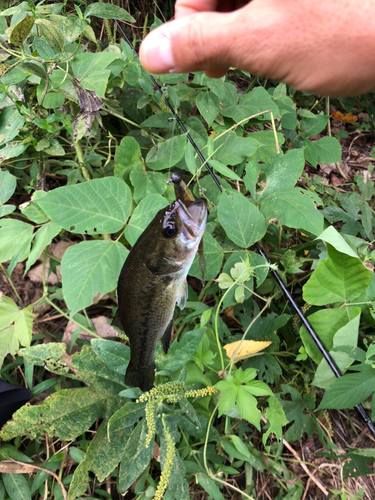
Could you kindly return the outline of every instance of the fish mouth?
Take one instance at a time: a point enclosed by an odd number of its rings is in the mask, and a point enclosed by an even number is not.
[[[202,234],[204,230],[206,224],[207,214],[207,204],[206,200],[202,198],[198,198],[187,207],[184,204],[181,200],[177,200],[178,205],[177,209],[182,223],[182,230],[185,235],[188,239],[196,238]]]

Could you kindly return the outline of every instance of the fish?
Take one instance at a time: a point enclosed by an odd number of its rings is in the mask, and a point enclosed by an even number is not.
[[[118,309],[112,324],[123,330],[129,339],[130,349],[130,361],[125,376],[125,385],[132,387],[138,387],[143,391],[149,391],[154,385],[155,373],[154,356],[157,343],[161,340],[163,350],[167,354],[171,338],[173,317],[176,303],[183,310],[187,300],[188,291],[186,278],[199,246],[206,227],[207,215],[207,204],[204,198],[193,199],[192,194],[186,204],[181,196],[181,185],[174,178],[175,187],[180,188],[179,195],[175,188],[177,199],[167,207],[159,211],[140,236],[128,255],[120,274],[118,284]]]

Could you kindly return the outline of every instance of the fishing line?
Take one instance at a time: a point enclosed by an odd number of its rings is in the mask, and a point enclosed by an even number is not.
[[[281,289],[286,300],[289,301],[303,324],[331,369],[337,379],[342,377],[342,373],[335,363],[333,359],[322,343],[307,319],[304,316],[301,310],[284,284],[277,272],[270,266],[270,270],[274,278]],[[175,119],[187,137],[196,152],[202,163],[206,168],[216,184],[221,193],[222,188],[218,180],[199,149],[175,111],[173,107],[152,75],[148,74],[154,86],[163,98],[165,103],[172,113]],[[364,421],[372,434],[375,438],[375,426],[360,403],[354,406],[360,416]],[[117,20],[115,20],[117,27],[137,58],[139,58],[138,54]],[[259,243],[254,243],[260,255],[270,264],[270,261],[263,251]]]

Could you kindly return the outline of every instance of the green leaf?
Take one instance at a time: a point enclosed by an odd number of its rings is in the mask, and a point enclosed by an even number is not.
[[[61,25],[61,30],[64,36],[67,40],[70,43],[77,39],[83,32],[88,25],[86,20],[81,19],[74,15],[67,15]]]
[[[38,27],[42,36],[48,43],[52,48],[60,52],[63,50],[65,42],[64,37],[60,29],[54,24],[52,22],[45,19],[36,19],[35,23]]]
[[[330,244],[332,246],[339,252],[355,258],[359,259],[357,254],[349,245],[337,230],[332,226],[330,226],[322,232],[317,238],[325,242]]]
[[[13,14],[17,14],[21,12],[31,12],[31,8],[27,2],[25,1],[24,1],[19,4],[10,8],[2,10],[0,13],[0,16],[12,16]]]
[[[224,176],[231,179],[241,181],[242,179],[235,173],[229,168],[225,165],[221,163],[216,160],[210,160],[210,166],[212,167],[218,172]]]
[[[184,333],[182,339],[178,342],[176,341],[172,343],[167,354],[162,361],[162,370],[157,372],[160,375],[169,376],[186,365],[187,362],[191,359],[201,340],[205,331],[205,327]],[[159,368],[159,364],[157,364],[157,368]]]
[[[273,433],[275,434],[277,439],[281,439],[283,436],[282,427],[286,425],[289,422],[285,415],[283,408],[280,402],[276,397],[272,396],[268,400],[269,407],[265,410],[265,417],[269,423],[269,427],[267,431],[263,434],[262,441],[264,446],[270,434]]]
[[[224,229],[229,239],[242,248],[246,248],[262,238],[266,231],[266,222],[263,216],[255,206],[243,195],[237,191],[233,190],[224,190],[219,202],[218,213],[218,218],[220,223]]]
[[[215,239],[206,231],[203,236],[203,250],[205,262],[206,266],[204,280],[210,280],[216,278],[220,271],[224,256],[223,250]],[[193,262],[188,274],[197,278],[200,279],[201,275],[199,267],[199,255],[196,255]]]
[[[45,79],[46,77],[46,71],[42,64],[37,61],[25,61],[21,63],[19,67],[24,71],[31,74],[35,75],[41,78],[41,79]]]
[[[280,113],[278,107],[273,101],[269,93],[262,87],[256,87],[250,92],[243,95],[239,103],[224,107],[221,112],[223,116],[230,117],[237,123],[258,113],[269,110],[272,111],[274,118],[279,117]],[[257,117],[258,120],[266,121],[270,121],[270,114],[269,113]]]
[[[226,165],[238,165],[253,155],[261,145],[258,141],[250,137],[238,137],[234,132],[230,132],[214,141],[214,159],[220,163]]]
[[[21,311],[15,319],[15,336],[19,341],[21,345],[25,347],[29,347],[31,342],[32,335],[33,315],[32,311],[33,309],[33,304],[31,304]]]
[[[120,468],[118,484],[119,491],[123,494],[133,483],[140,475],[150,462],[154,445],[154,439],[151,439],[147,447],[146,446],[147,425],[144,418],[135,428],[130,436],[125,448]]]
[[[246,390],[246,386],[241,386],[238,390],[238,395],[236,401],[238,411],[242,417],[255,426],[260,431],[260,424],[261,412],[257,408],[257,400]]]
[[[324,221],[324,216],[316,209],[313,199],[298,188],[279,190],[265,198],[262,202],[260,209],[267,221],[277,219],[281,225],[285,225],[289,227],[308,231],[314,234],[318,234],[322,232]]]
[[[34,17],[26,13],[26,16],[18,22],[10,27],[5,32],[8,37],[10,43],[19,47],[22,47],[24,42],[27,38],[34,24]]]
[[[96,419],[103,416],[105,412],[106,404],[105,400],[108,394],[98,394],[92,388],[86,387],[72,390],[64,389],[52,395],[40,405],[36,406],[25,405],[18,410],[13,416],[13,420],[8,422],[1,430],[1,437],[5,440],[9,440],[19,435],[26,436],[31,439],[42,437],[47,433],[51,436],[56,436],[63,440],[69,441],[74,439],[88,430]]]
[[[31,496],[29,488],[25,477],[21,474],[17,474],[3,473],[2,476],[6,490],[9,496],[13,500],[31,500]]]
[[[308,281],[303,287],[303,299],[308,303],[314,305],[325,305],[333,303],[348,301],[355,299],[370,285],[371,273],[362,263],[359,259],[340,252],[327,243],[328,253],[328,259],[319,262],[313,274]]]
[[[6,355],[9,354],[15,355],[19,347],[19,343],[14,333],[14,327],[5,328],[0,331],[0,368]]]
[[[119,57],[119,53],[104,51],[106,52],[94,53],[86,52],[77,55],[72,62],[71,66],[75,77],[79,80],[80,85],[85,89],[88,89],[95,92],[98,97],[105,97],[105,93],[109,77],[111,73],[110,70],[106,69],[113,61]]]
[[[115,5],[110,4],[106,3],[93,3],[88,5],[83,16],[87,17],[92,16],[97,17],[103,19],[116,19],[125,21],[130,23],[134,23],[135,19],[124,9]]]
[[[198,93],[196,100],[196,105],[201,115],[207,123],[210,128],[214,120],[220,111],[220,103],[219,99],[215,93],[207,91],[203,91]]]
[[[14,205],[4,205],[0,207],[0,218],[10,214],[13,213],[16,208]]]
[[[9,326],[14,321],[18,314],[19,310],[17,306],[12,299],[4,295],[0,296],[0,330]]]
[[[260,201],[270,195],[278,191],[289,188],[293,188],[303,171],[304,165],[305,164],[303,152],[301,149],[293,149],[295,150],[290,150],[284,155],[277,155],[274,159],[267,173],[266,187],[263,192],[259,195],[258,200]],[[260,170],[263,167],[259,166]]]
[[[99,339],[94,339],[91,341],[91,345],[94,351],[97,355],[110,369],[115,371],[123,375],[125,375],[126,370],[129,363],[130,357],[130,348],[123,344],[111,340]]]
[[[300,126],[303,137],[310,137],[318,134],[323,131],[327,124],[330,116],[322,115],[315,115],[310,112],[306,113],[307,110],[301,110],[300,114],[304,117],[300,121]]]
[[[136,168],[143,168],[143,165],[140,147],[138,142],[132,137],[127,136],[122,139],[116,153],[116,162],[115,173],[118,168],[120,170],[123,176],[123,171],[124,169],[128,170]]]
[[[318,410],[325,409],[343,409],[350,408],[363,402],[375,389],[375,371],[372,367],[368,366],[365,369],[358,373],[345,374],[341,378],[337,379],[328,387],[318,408]]]
[[[184,154],[186,145],[186,135],[180,135],[169,139],[153,147],[148,153],[146,159],[146,163],[148,167],[154,170],[161,170],[168,169],[176,165],[182,158]]]
[[[305,154],[306,159],[312,166],[316,167],[318,162],[323,163],[330,163],[341,162],[341,157],[342,153],[340,144],[336,138],[327,136],[322,138],[315,142],[308,140],[304,140]]]
[[[7,144],[1,149],[0,150],[0,161],[4,161],[4,160],[20,156],[28,147],[29,144],[24,144],[21,142],[15,141],[11,141],[11,142]]]
[[[117,281],[123,264],[129,251],[120,243],[106,240],[93,240],[91,241],[84,241],[76,245],[69,247],[63,256],[61,264],[61,272],[63,279],[63,295],[72,316],[80,310],[90,305],[99,299],[99,297],[112,290],[116,287]]]
[[[208,494],[210,498],[213,498],[213,500],[223,500],[224,498],[217,484],[210,478],[207,475],[199,473],[200,474],[196,474],[196,478],[199,484]]]
[[[53,238],[61,231],[61,227],[57,224],[51,221],[46,224],[42,225],[35,234],[34,241],[32,248],[27,261],[24,273],[26,274],[30,268],[37,260],[41,255],[46,246],[50,244]]]
[[[250,453],[244,442],[236,435],[231,435],[227,436],[229,437],[236,448],[241,454],[250,458]]]
[[[66,350],[66,343],[55,343],[41,344],[33,346],[29,348],[25,348],[20,350],[19,355],[24,357],[26,362],[30,364],[40,366],[44,366],[48,362],[55,363],[65,354]]]
[[[326,349],[329,351],[333,348],[333,339],[335,334],[352,320],[358,317],[361,310],[357,307],[346,307],[348,308],[332,309],[322,309],[308,316],[308,320]],[[300,334],[306,350],[315,363],[319,364],[323,358],[321,353],[303,325],[300,330]]]
[[[71,232],[89,234],[114,233],[120,230],[125,224],[129,215],[131,206],[131,194],[130,189],[122,180],[113,177],[95,179],[81,184],[61,187],[51,191],[44,197],[36,201],[37,203],[52,221]]]
[[[0,112],[0,145],[8,144],[11,141],[19,134],[20,128],[25,124],[25,118],[21,116],[19,112],[15,106],[8,106]],[[1,174],[5,174],[12,175],[5,171]],[[4,196],[3,194],[0,196]]]
[[[158,172],[154,172],[144,171],[142,167],[142,169],[135,169],[131,171],[130,176],[130,180],[134,188],[134,200],[137,204],[144,198],[152,194],[156,194],[163,195],[167,187],[166,179],[162,173]]]
[[[169,204],[167,200],[158,194],[150,195],[142,200],[136,208],[128,224],[125,229],[125,237],[133,247],[138,238],[144,230],[153,219],[158,211],[165,207]]]
[[[15,254],[21,249],[25,247],[23,254],[19,256],[18,261],[24,260],[27,256],[29,252],[29,249],[32,238],[33,226],[15,219],[2,219],[0,222],[0,239],[1,243],[0,248],[0,262],[5,262],[12,259]]]

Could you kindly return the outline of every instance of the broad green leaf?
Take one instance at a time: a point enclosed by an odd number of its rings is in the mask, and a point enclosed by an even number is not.
[[[368,365],[365,369],[358,373],[352,373],[343,375],[341,378],[337,379],[328,387],[318,408],[318,410],[325,409],[342,409],[351,408],[363,402],[375,389],[375,369]]]
[[[242,248],[247,248],[263,237],[266,231],[266,222],[263,216],[255,206],[243,195],[237,191],[233,190],[224,190],[219,202],[218,213],[218,218],[221,225],[224,229],[229,239]]]
[[[79,81],[80,85],[85,89],[88,89],[95,92],[100,97],[105,97],[105,93],[109,77],[110,77],[110,71],[106,67],[110,65],[113,61],[119,57],[118,53],[106,51],[108,52],[94,53],[85,52],[77,55],[72,62],[72,68],[74,75]]]
[[[312,166],[316,167],[318,162],[323,163],[331,163],[340,162],[342,153],[340,144],[336,138],[327,136],[322,138],[315,142],[308,140],[304,140],[305,154],[306,159]]]
[[[0,248],[0,263],[5,262],[12,259],[20,249],[25,248],[24,252],[19,256],[18,261],[22,261],[28,256],[30,244],[32,239],[33,226],[15,219],[2,219],[0,222],[0,239],[1,243]]]
[[[184,333],[182,339],[178,342],[176,341],[171,344],[167,356],[164,357],[162,361],[162,370],[157,373],[160,375],[164,375],[168,376],[180,369],[191,359],[201,340],[205,331],[205,327]]]
[[[268,400],[269,407],[265,410],[265,417],[269,423],[269,427],[267,431],[263,434],[262,441],[264,445],[267,441],[268,437],[273,432],[279,440],[283,437],[282,427],[286,425],[289,422],[285,415],[283,408],[280,402],[276,397],[272,396]]]
[[[6,144],[1,150],[0,148],[0,161],[4,161],[4,160],[12,158],[17,157],[23,153],[28,147],[29,144],[23,144],[22,142],[14,141],[10,141],[12,142]]]
[[[66,350],[66,344],[62,343],[54,342],[55,343],[41,344],[35,345],[29,348],[25,348],[20,350],[19,355],[24,357],[27,363],[34,365],[40,366],[44,366],[48,362],[55,363],[65,354]]]
[[[28,258],[25,269],[25,274],[27,273],[31,266],[35,263],[42,253],[46,246],[50,244],[53,238],[60,232],[61,228],[59,225],[51,221],[46,224],[42,225],[35,234],[34,241],[33,245]]]
[[[349,308],[331,309],[322,309],[308,316],[308,320],[326,349],[329,351],[333,348],[333,339],[335,334],[342,328],[358,316],[360,312],[360,308],[356,307],[347,307]],[[323,358],[320,351],[303,325],[300,330],[300,334],[306,350],[315,363],[319,364]]]
[[[10,26],[5,32],[8,37],[10,43],[19,47],[22,47],[24,42],[27,38],[34,24],[34,17],[26,13],[26,16],[18,22]]]
[[[263,192],[259,195],[258,200],[260,201],[270,195],[278,191],[289,188],[293,188],[303,171],[304,165],[305,163],[302,149],[293,149],[295,150],[290,150],[284,155],[277,155],[274,159],[267,173],[266,187]],[[259,169],[262,169],[261,165],[259,165]]]
[[[35,75],[43,79],[47,78],[46,77],[46,71],[42,64],[37,61],[25,61],[20,65],[20,69],[24,70],[27,73],[31,73],[29,74]]]
[[[253,155],[261,145],[258,141],[250,137],[238,137],[234,132],[230,132],[215,140],[214,141],[214,159],[220,163],[226,165],[238,165]]]
[[[116,287],[117,281],[123,264],[129,251],[121,243],[105,240],[93,240],[91,241],[84,241],[76,245],[69,247],[62,258],[61,267],[61,272],[63,280],[63,295],[72,316],[80,310],[90,305],[99,299],[99,297],[112,290]]]
[[[116,19],[126,21],[130,23],[134,23],[135,19],[124,9],[115,5],[110,4],[106,3],[93,3],[88,5],[83,16],[87,17],[92,16],[97,17],[103,19]]]
[[[91,345],[94,351],[97,355],[110,369],[115,371],[125,376],[126,369],[129,363],[130,357],[130,348],[123,344],[111,340],[99,339],[94,339],[91,341]]]
[[[51,220],[70,232],[90,234],[114,233],[120,230],[125,224],[129,215],[131,206],[131,195],[130,188],[122,181],[114,177],[107,177],[100,179],[95,179],[81,184],[61,187],[51,191],[44,197],[36,201]]]
[[[196,103],[197,107],[201,115],[207,123],[210,128],[214,120],[220,111],[220,103],[219,99],[215,93],[207,91],[202,91],[197,94]]]
[[[5,328],[0,331],[0,368],[6,355],[9,354],[15,355],[19,347],[19,343],[14,333],[14,327]]]
[[[130,171],[135,168],[143,168],[143,165],[140,147],[138,142],[132,137],[127,136],[122,139],[116,153],[116,157],[115,176],[122,178],[125,172]]]
[[[31,500],[31,494],[25,477],[21,474],[2,473],[2,476],[6,490],[9,496],[13,500]]]
[[[302,113],[303,117],[300,121],[300,126],[303,137],[310,137],[318,134],[323,131],[327,124],[329,120],[329,116],[323,115],[315,115],[309,111],[309,114],[305,113]],[[306,109],[302,111],[307,111]]]
[[[240,453],[249,458],[250,458],[250,453],[244,442],[236,435],[230,435],[227,437],[229,437],[236,448]]]
[[[359,259],[340,252],[327,243],[328,251],[328,259],[319,262],[313,274],[303,288],[303,299],[308,303],[314,305],[325,305],[333,303],[348,301],[355,299],[369,286],[372,272],[366,268]]]
[[[21,116],[19,112],[15,106],[6,106],[0,113],[0,146],[6,145],[16,137],[19,133],[20,129],[25,124],[25,118]],[[1,198],[5,197],[10,187],[7,188],[7,184],[4,184],[5,192],[2,191],[0,195]],[[10,176],[12,175],[5,171],[0,173],[4,176],[6,173]],[[8,177],[8,183],[10,182]],[[3,181],[5,181],[5,177]]]
[[[17,306],[12,299],[4,295],[0,296],[0,330],[10,325],[14,321],[18,314],[19,310]]]
[[[146,163],[148,167],[154,170],[161,170],[168,169],[176,165],[182,158],[184,154],[186,145],[186,135],[180,135],[169,139],[153,147],[148,153],[146,159]]]
[[[0,12],[0,16],[12,16],[13,14],[17,14],[21,12],[31,12],[31,8],[27,2],[25,1],[24,1],[19,4],[15,6],[5,9]]]
[[[256,87],[251,92],[244,94],[239,103],[224,107],[221,112],[223,116],[230,117],[237,123],[247,118],[251,118],[255,114],[269,110],[272,111],[274,118],[279,117],[280,113],[278,107],[273,101],[269,93],[262,87]],[[266,121],[270,121],[270,114],[266,113],[265,115],[261,115],[256,118],[259,120]]]
[[[203,250],[206,268],[205,269],[205,274],[204,279],[207,281],[216,278],[220,271],[223,260],[224,254],[222,249],[215,239],[206,231],[203,236]],[[199,256],[197,253],[188,274],[197,278],[201,280],[201,273],[199,267]]]
[[[135,428],[131,434],[124,450],[122,461],[120,467],[118,485],[119,491],[123,494],[134,482],[148,465],[150,461],[154,444],[154,439],[151,439],[147,447],[146,444],[147,425],[144,418]]]
[[[81,19],[74,15],[67,15],[61,25],[61,30],[64,36],[68,42],[72,42],[78,38],[88,25],[86,20]]]
[[[95,420],[104,415],[106,406],[105,399],[109,394],[99,394],[89,387],[73,389],[64,389],[54,394],[45,400],[41,405],[33,406],[26,405],[20,408],[13,416],[13,420],[9,421],[1,430],[1,437],[5,440],[9,440],[19,435],[26,436],[31,439],[35,439],[39,437],[44,438],[46,433],[52,436],[56,436],[63,440],[69,441],[74,439],[87,431]]]
[[[35,23],[38,27],[42,36],[48,43],[52,48],[60,52],[63,50],[65,42],[64,37],[60,29],[54,24],[50,21],[45,19],[36,19]]]
[[[30,305],[23,309],[18,315],[15,319],[15,336],[19,341],[21,345],[25,347],[29,347],[31,342],[32,334],[33,314],[32,312],[33,308],[33,304]]]
[[[4,205],[0,207],[0,218],[10,214],[14,212],[16,208],[14,205]]]
[[[330,244],[332,246],[339,252],[358,259],[359,258],[357,254],[348,244],[340,234],[333,226],[330,226],[322,232],[317,238],[325,242]]]
[[[260,424],[261,412],[257,408],[257,400],[246,390],[246,386],[240,386],[238,391],[238,395],[236,401],[237,408],[240,415],[253,425],[260,431]]]
[[[111,434],[115,434],[121,432],[127,433],[131,431],[134,425],[139,419],[141,417],[145,415],[145,403],[128,402],[124,405],[111,416],[108,423],[108,429]]]
[[[162,173],[158,172],[152,172],[146,171],[142,168],[143,169],[136,169],[132,170],[130,174],[130,180],[134,188],[134,200],[137,204],[143,199],[152,194],[156,194],[163,195],[167,187],[166,179]]]
[[[314,234],[319,234],[323,231],[324,217],[316,208],[314,202],[310,197],[298,188],[286,189],[275,192],[263,200],[260,209],[267,221],[277,219],[281,225],[285,225],[289,227],[308,231]]]
[[[141,234],[144,230],[154,218],[159,210],[166,207],[169,204],[167,200],[158,194],[153,194],[143,199],[135,209],[129,222],[125,229],[125,237],[133,247]]]
[[[47,216],[37,203],[33,201],[29,202],[26,202],[25,206],[20,205],[19,207],[22,214],[29,219],[29,220],[38,224],[41,224],[48,221],[48,217]]]

